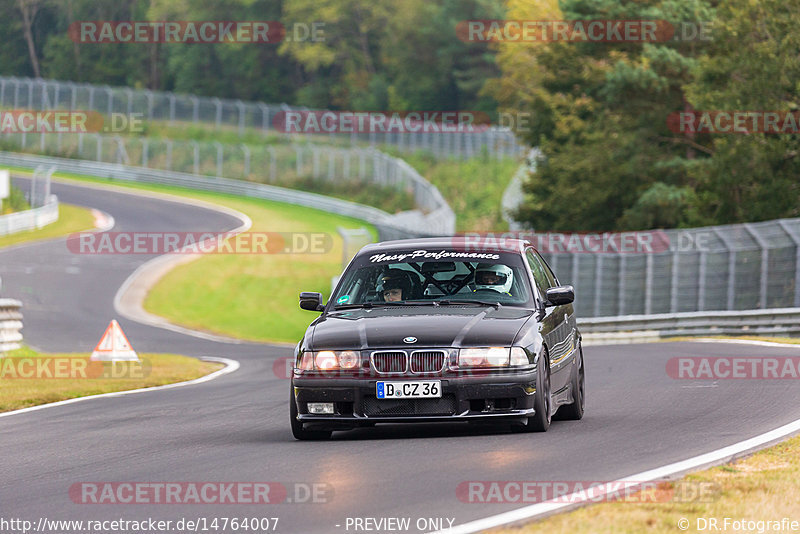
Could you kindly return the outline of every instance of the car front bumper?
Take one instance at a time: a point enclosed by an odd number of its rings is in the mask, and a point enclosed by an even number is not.
[[[292,381],[298,410],[298,419],[309,428],[321,428],[344,429],[381,423],[452,421],[468,421],[502,419],[522,419],[534,415],[535,380],[536,370],[527,370],[523,372],[469,376],[448,376],[423,378],[441,381],[442,397],[435,399],[376,399],[376,385],[378,381],[418,381],[419,377],[324,378],[302,377],[295,376]],[[309,414],[307,408],[309,402],[334,404],[334,414]]]

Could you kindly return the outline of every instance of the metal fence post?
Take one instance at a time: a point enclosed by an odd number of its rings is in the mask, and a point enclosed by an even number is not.
[[[328,175],[327,177],[329,181],[333,181],[335,178],[335,157],[336,153],[335,149],[327,149],[328,163]]]
[[[296,159],[296,174],[299,179],[302,174],[302,150],[300,145],[295,145]]]
[[[145,93],[147,101],[147,106],[148,120],[153,121],[154,101],[154,97],[153,92],[148,90]]]
[[[760,288],[759,301],[759,307],[764,310],[767,306],[768,278],[768,260],[769,252],[768,245],[764,239],[758,234],[751,224],[746,223],[742,226],[747,230],[757,243],[761,250]]]
[[[173,125],[175,120],[176,104],[176,98],[174,94],[170,92],[167,96],[168,96],[169,106],[169,117],[168,121],[169,125]]]
[[[270,156],[269,169],[270,182],[275,183],[277,179],[277,155],[274,147],[268,145],[267,150]]]
[[[241,100],[237,100],[236,105],[238,108],[239,114],[238,119],[239,135],[242,136],[244,135],[245,125],[245,105]]]
[[[192,119],[193,123],[199,123],[199,98],[193,95],[189,97],[192,102]]]
[[[699,258],[698,288],[697,301],[697,310],[702,312],[705,308],[706,279],[707,263],[707,255],[706,251],[701,251]]]
[[[601,294],[604,268],[603,267],[603,258],[602,253],[596,255],[595,285],[594,306],[594,311],[593,316],[595,317],[600,316]]]
[[[320,164],[319,149],[315,147],[312,150],[312,175],[314,179],[318,179],[320,174]]]
[[[113,112],[113,92],[111,88],[107,86],[104,86],[104,90],[106,91],[108,101],[107,106],[107,113],[110,117]]]
[[[250,164],[251,152],[249,148],[245,144],[241,144],[240,146],[243,152],[244,157],[243,168],[244,166],[243,173],[243,178],[247,178],[250,173]]]
[[[195,175],[199,175],[199,144],[195,141],[189,141],[193,149],[193,172]]]
[[[678,287],[679,257],[679,252],[673,251],[672,255],[671,272],[670,297],[670,312],[673,313],[677,311],[678,297]]]
[[[717,228],[712,227],[712,231],[716,234],[723,243],[728,251],[729,260],[728,263],[727,299],[726,305],[726,309],[730,310],[734,310],[735,295],[736,251],[733,246],[727,238],[724,233],[720,232]]]
[[[166,147],[166,160],[165,162],[166,170],[172,170],[172,158],[173,142],[169,139],[165,139]]]
[[[141,138],[142,146],[142,167],[148,167],[148,162],[149,164],[148,158],[149,142],[146,137]]]
[[[645,288],[645,294],[644,313],[648,315],[652,313],[653,273],[653,257],[652,252],[647,254],[646,259]]]
[[[126,90],[127,101],[127,105],[126,108],[129,119],[133,112],[133,93],[132,89],[128,88]]]
[[[262,132],[267,133],[269,130],[269,108],[266,104],[262,103],[258,103],[259,108],[262,113]]]
[[[795,269],[794,292],[794,307],[800,307],[800,236],[792,229],[788,225],[785,221],[779,219],[778,223],[784,231],[790,238],[793,242],[795,246]]]
[[[215,140],[214,144],[216,148],[216,165],[217,169],[216,176],[221,178],[223,175],[223,145]]]
[[[623,254],[619,254],[619,282],[618,291],[618,315],[624,315],[625,301],[626,279],[625,281],[626,273],[626,256]]]

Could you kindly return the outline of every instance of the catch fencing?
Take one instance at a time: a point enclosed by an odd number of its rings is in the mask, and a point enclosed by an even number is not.
[[[479,131],[447,133],[421,132],[393,133],[367,132],[315,134],[286,134],[274,124],[276,117],[290,111],[320,111],[283,104],[271,104],[174,93],[39,79],[0,76],[0,108],[43,110],[57,109],[93,111],[109,116],[114,113],[131,115],[138,114],[148,121],[160,121],[175,126],[197,125],[212,126],[218,130],[232,130],[243,136],[249,130],[317,141],[325,141],[343,146],[387,145],[405,153],[425,150],[440,158],[471,158],[485,153],[492,158],[518,157],[528,149],[519,144],[513,132],[509,128],[493,127]]]
[[[154,170],[192,174],[202,177],[226,178],[291,187],[298,179],[309,178],[333,184],[342,182],[372,184],[407,194],[413,199],[413,209],[397,214],[397,224],[414,234],[427,235],[449,235],[455,230],[455,215],[439,191],[406,162],[369,147],[351,148],[292,143],[272,145],[236,145],[138,137],[125,137],[103,134],[65,133],[6,133],[0,137],[5,148],[14,150],[33,151],[76,159],[138,167]]]
[[[55,167],[58,171],[132,182],[166,185],[264,199],[305,206],[329,212],[353,217],[373,224],[378,230],[382,240],[419,236],[448,235],[452,232],[452,218],[439,218],[440,212],[423,213],[419,210],[390,214],[376,208],[313,193],[264,184],[260,184],[226,178],[208,177],[185,173],[142,168],[119,164],[6,152],[0,152],[0,164],[11,167],[32,169],[40,166]],[[441,208],[449,211],[449,206]]]
[[[730,310],[746,310],[800,307],[800,217],[755,223],[714,226],[681,230],[655,231],[651,233],[661,245],[650,251],[621,252],[593,251],[586,250],[566,252],[547,250],[543,255],[562,282],[575,286],[577,313],[582,317],[597,317]],[[578,242],[586,238],[586,234],[577,235]],[[569,236],[565,236],[564,243],[569,243]]]

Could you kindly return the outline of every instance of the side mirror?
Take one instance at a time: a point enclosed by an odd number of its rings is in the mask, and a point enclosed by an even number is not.
[[[570,285],[565,285],[563,286],[555,287],[547,289],[546,293],[547,305],[565,305],[574,302],[574,288]]]
[[[324,306],[322,303],[322,294],[318,292],[301,292],[299,296],[299,304],[301,309],[312,311],[324,311]]]

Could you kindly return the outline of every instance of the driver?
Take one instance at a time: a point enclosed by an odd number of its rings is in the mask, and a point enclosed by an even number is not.
[[[509,291],[512,285],[513,279],[513,273],[510,267],[502,264],[486,264],[484,263],[477,266],[475,272],[475,291],[482,290],[491,290],[510,295]]]
[[[390,269],[380,277],[377,290],[383,297],[384,301],[389,302],[394,302],[408,299],[411,295],[411,284],[408,275],[405,271],[398,269]]]

